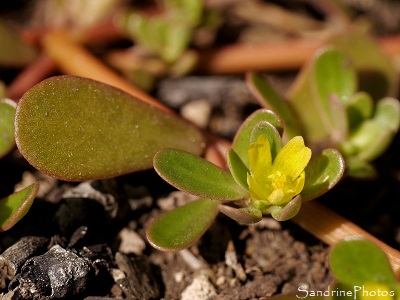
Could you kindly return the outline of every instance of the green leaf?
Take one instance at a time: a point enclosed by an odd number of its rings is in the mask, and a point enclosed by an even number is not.
[[[374,117],[374,119],[381,123],[394,132],[398,132],[400,125],[400,103],[398,99],[386,97],[378,101]]]
[[[341,34],[333,37],[329,42],[330,45],[343,52],[350,58],[358,76],[358,90],[366,92],[371,95],[374,100],[377,100],[387,96],[393,96],[397,94],[399,78],[395,68],[389,57],[372,37],[362,32],[350,31],[345,34]]]
[[[311,159],[305,170],[306,177],[305,178],[305,184],[301,194],[304,202],[311,200],[325,193],[336,185],[343,175],[345,167],[344,160],[340,152],[334,149],[325,149],[318,155]]]
[[[45,80],[32,88],[23,96],[17,108],[15,136],[18,148],[27,160],[40,171],[64,180],[79,181],[102,178],[108,178],[152,167],[153,156],[161,148],[168,147],[180,149],[197,154],[201,153],[205,144],[204,136],[197,128],[182,119],[136,99],[118,89],[93,80],[70,76],[60,76]]]
[[[373,101],[371,97],[367,93],[363,92],[356,92],[350,99],[346,107],[349,125],[349,131],[350,133],[357,129],[362,123],[364,121],[372,117],[373,113]]]
[[[267,138],[270,145],[272,161],[273,161],[282,148],[283,146],[281,137],[279,133],[275,127],[270,123],[266,121],[261,121],[254,126],[250,137],[250,144],[252,144],[256,142],[258,138],[261,134],[263,135]]]
[[[247,196],[247,191],[237,184],[235,180],[231,175],[210,162],[195,155],[182,151],[174,149],[162,149],[154,156],[154,168],[162,178],[178,189],[197,196],[223,200],[240,200]]]
[[[262,220],[262,215],[261,211],[254,207],[236,208],[230,206],[224,205],[220,204],[222,205],[218,205],[218,207],[219,211],[227,216],[241,224],[246,225],[253,224],[258,222]]]
[[[0,231],[4,231],[8,230],[12,227],[24,217],[29,210],[34,200],[39,188],[39,184],[40,183],[36,182],[31,185],[0,200]]]
[[[16,103],[12,101],[7,99],[2,99],[4,100],[0,100],[0,158],[7,154],[15,145],[14,132],[14,121],[16,109]]]
[[[197,241],[209,227],[217,215],[218,211],[217,206],[221,202],[208,199],[199,199],[166,213],[151,223],[146,232],[147,238],[151,245],[160,250],[167,251],[178,251],[187,248]]]
[[[317,96],[323,104],[325,109],[328,110],[328,100],[334,95],[339,98],[341,103],[345,105],[349,102],[350,97],[356,92],[356,73],[348,57],[346,57],[344,53],[335,49],[326,49],[320,52],[314,63],[314,79]]]
[[[349,286],[362,286],[365,282],[381,283],[390,286],[396,285],[396,279],[385,254],[377,245],[370,241],[365,239],[343,240],[332,247],[329,259],[331,268],[334,275],[339,282]]]
[[[288,94],[288,98],[293,108],[299,117],[301,123],[304,127],[304,136],[308,144],[313,148],[317,148],[321,145],[332,144],[336,145],[346,134],[345,130],[347,127],[344,105],[348,102],[351,96],[355,91],[356,85],[355,73],[349,60],[344,54],[335,49],[327,48],[316,53],[310,63],[304,66]]]
[[[386,121],[383,116],[379,117],[378,109],[376,116],[372,119],[365,121],[341,146],[342,153],[347,157],[353,157],[358,160],[371,161],[380,156],[388,147],[392,141],[397,131],[392,130],[397,124],[396,116],[389,116],[393,113],[384,109],[380,111],[388,112],[388,114],[384,113],[383,114],[388,116]]]
[[[350,158],[360,161],[371,161],[380,156],[389,146],[399,129],[400,123],[400,104],[398,100],[393,98],[384,98],[378,101],[374,117],[371,119],[364,121],[341,146],[341,151]]]
[[[247,175],[249,171],[235,151],[231,148],[227,150],[227,164],[231,174],[237,183],[243,187],[244,189],[248,190]]]
[[[0,20],[0,45],[1,43],[0,52],[0,65],[10,67],[20,67],[24,66],[32,61],[37,55],[36,50],[31,46],[23,42],[15,31]]]
[[[280,221],[285,221],[290,219],[297,215],[297,214],[300,210],[302,203],[302,199],[301,195],[297,195],[297,196],[293,198],[290,202],[283,206],[279,206],[275,205],[270,208],[271,212],[271,215],[275,220]]]
[[[246,73],[246,82],[251,92],[261,105],[276,112],[282,119],[284,123],[285,129],[285,134],[290,138],[298,135],[302,135],[302,127],[298,120],[298,118],[290,104],[273,89],[271,85],[258,74],[253,72]]]
[[[273,111],[266,109],[259,109],[250,115],[243,123],[236,134],[233,143],[232,147],[246,166],[249,167],[248,153],[248,149],[250,144],[250,139],[251,133],[255,125],[261,121],[266,121],[270,123],[275,126],[279,133],[281,134],[283,130],[282,123],[278,115],[276,115]]]

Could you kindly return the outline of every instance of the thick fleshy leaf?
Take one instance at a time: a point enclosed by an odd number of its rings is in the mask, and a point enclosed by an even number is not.
[[[13,101],[6,99],[0,101],[0,158],[6,154],[15,146],[14,133],[14,121],[16,109],[16,105]]]
[[[305,170],[305,184],[301,194],[303,202],[311,200],[325,193],[336,185],[343,175],[345,168],[344,160],[340,152],[334,149],[326,149],[311,159]]]
[[[354,156],[355,159],[362,160],[371,161],[378,157],[387,149],[391,142],[395,133],[391,130],[385,125],[378,121],[374,119],[364,122],[360,127],[346,142],[341,145],[341,149],[342,153],[346,156]]]
[[[269,83],[258,74],[253,72],[246,73],[246,82],[251,92],[255,97],[261,105],[274,111],[281,117],[285,125],[285,134],[290,138],[291,138],[297,135],[302,135],[301,124],[298,122],[298,118],[289,103],[272,88]]]
[[[326,49],[321,51],[314,63],[314,81],[318,99],[319,98],[325,109],[329,109],[328,104],[329,100],[333,95],[339,98],[341,103],[345,105],[349,102],[350,97],[356,92],[356,73],[348,57],[342,52],[335,49]]]
[[[162,178],[175,187],[188,193],[203,197],[214,199],[229,200],[240,200],[247,196],[247,191],[237,184],[234,178],[228,173],[204,159],[195,155],[182,151],[174,149],[162,149],[154,157],[154,168]]]
[[[244,189],[248,190],[247,175],[249,171],[235,151],[231,148],[227,151],[227,164],[231,173],[231,174],[238,184],[242,186]]]
[[[236,208],[225,205],[218,205],[218,207],[219,211],[227,216],[241,224],[246,225],[253,224],[258,222],[262,220],[262,215],[261,211],[256,208],[249,207],[243,208]]]
[[[11,67],[19,67],[24,66],[30,62],[36,57],[37,53],[35,49],[32,46],[25,43],[21,40],[16,32],[2,21],[0,21],[0,45],[1,43],[0,52],[0,65]]]
[[[250,143],[252,144],[256,142],[260,135],[264,135],[267,139],[269,142],[271,154],[272,161],[273,161],[282,148],[283,144],[282,143],[282,139],[279,133],[275,127],[270,123],[266,121],[261,121],[255,125],[251,133],[250,139]]]
[[[292,199],[289,203],[284,206],[275,206],[271,207],[271,216],[278,221],[285,221],[290,219],[297,215],[297,214],[300,210],[302,203],[302,199],[301,195],[298,195]]]
[[[364,121],[352,135],[340,146],[345,156],[349,156],[360,161],[371,161],[380,156],[388,147],[399,129],[400,123],[400,104],[398,100],[393,98],[384,98],[378,102],[374,117],[371,119]]]
[[[272,111],[267,109],[259,109],[250,115],[243,123],[236,134],[233,143],[232,147],[247,167],[249,167],[248,154],[248,150],[250,143],[250,139],[251,133],[253,129],[256,124],[262,121],[266,121],[270,123],[275,127],[281,135],[283,131],[283,126],[279,116]]]
[[[366,92],[371,95],[373,99],[377,100],[387,96],[394,96],[398,91],[398,86],[399,78],[392,62],[389,57],[372,37],[362,32],[350,31],[345,34],[341,34],[333,37],[329,42],[330,45],[343,52],[350,58],[353,65],[358,74],[358,90]]]
[[[390,286],[394,286],[396,283],[396,278],[391,268],[388,260],[385,254],[377,245],[370,241],[365,239],[352,239],[341,241],[332,247],[329,259],[332,272],[338,281],[349,286],[361,286],[366,282],[381,283]]]
[[[373,101],[371,97],[367,93],[363,92],[356,92],[350,99],[348,103],[346,108],[347,112],[349,127],[349,131],[352,132],[361,125],[362,122],[372,117],[373,111]]]
[[[181,119],[136,99],[120,90],[93,80],[70,76],[58,76],[43,81],[28,91],[22,98],[17,108],[15,125],[16,129],[15,135],[18,148],[28,161],[39,170],[50,175],[64,180],[79,181],[112,177],[152,167],[153,156],[161,148],[168,147],[180,149],[197,154],[202,152],[205,141],[203,135],[196,127]]]
[[[399,131],[400,123],[400,102],[398,99],[386,97],[378,101],[374,117],[374,119],[383,124],[389,129],[395,132]]]
[[[217,205],[221,202],[208,199],[199,199],[166,213],[151,223],[146,232],[147,238],[151,245],[160,250],[167,251],[178,251],[187,248],[197,241],[213,222],[218,213]]]
[[[29,210],[34,200],[39,188],[39,183],[35,181],[35,183],[0,200],[0,231],[4,231],[8,230],[24,217]]]

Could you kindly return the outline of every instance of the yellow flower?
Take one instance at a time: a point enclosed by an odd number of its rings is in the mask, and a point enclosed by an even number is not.
[[[281,150],[272,162],[270,143],[265,135],[260,135],[255,143],[251,144],[248,151],[250,167],[250,173],[247,174],[247,181],[249,186],[250,198],[257,200],[266,200],[275,205],[280,205],[289,202],[292,198],[300,193],[304,186],[305,178],[305,174],[304,170],[308,163],[311,157],[311,149],[305,147],[303,138],[300,136],[293,137]]]

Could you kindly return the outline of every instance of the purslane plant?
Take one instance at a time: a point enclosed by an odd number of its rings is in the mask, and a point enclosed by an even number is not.
[[[154,167],[161,177],[177,188],[184,191],[204,198],[170,212],[158,219],[148,228],[147,235],[153,246],[163,250],[179,250],[188,246],[195,242],[211,223],[219,211],[242,224],[251,224],[260,221],[264,215],[270,215],[280,221],[288,220],[297,214],[303,202],[311,200],[331,189],[341,178],[344,168],[343,158],[337,150],[327,148],[312,158],[311,149],[305,146],[302,136],[294,137],[284,145],[281,136],[283,128],[279,117],[270,110],[261,109],[249,116],[236,135],[232,147],[227,152],[228,172],[198,156],[177,149],[162,149],[154,156]],[[181,215],[185,215],[183,224]]]
[[[250,89],[263,106],[273,109],[281,116],[287,129],[286,134],[290,138],[296,135],[303,135],[306,141],[312,148],[317,150],[327,146],[339,149],[345,158],[349,176],[357,177],[371,177],[375,175],[375,171],[371,162],[381,155],[387,149],[400,127],[400,105],[398,100],[390,97],[375,99],[366,92],[357,91],[357,76],[355,63],[342,51],[334,47],[330,47],[317,52],[312,60],[305,66],[290,90],[286,100],[281,96],[259,75],[255,73],[248,73],[247,79]],[[382,78],[387,77],[389,83],[391,74],[383,74]],[[370,65],[370,72],[374,73],[375,65]],[[387,83],[387,90],[393,90],[391,84]],[[377,93],[372,86],[371,93]],[[379,85],[379,82],[373,84]]]

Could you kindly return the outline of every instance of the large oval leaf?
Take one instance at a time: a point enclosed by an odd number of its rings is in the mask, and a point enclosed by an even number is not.
[[[304,202],[311,200],[325,193],[336,185],[343,175],[345,168],[344,160],[340,152],[334,149],[326,149],[311,159],[305,170],[306,175],[304,188],[301,193]]]
[[[0,231],[5,231],[9,229],[15,225],[19,221],[24,217],[29,210],[34,200],[39,188],[39,183],[35,182],[29,186],[2,199],[0,199]]]
[[[367,282],[374,283],[380,283],[388,285],[390,287],[396,285],[396,279],[385,254],[377,245],[370,241],[365,239],[353,239],[339,242],[332,248],[329,259],[332,272],[338,281],[349,286],[361,286]]]
[[[237,184],[235,180],[231,175],[210,162],[195,155],[182,151],[174,149],[162,149],[154,156],[154,168],[162,178],[175,187],[186,192],[202,197],[225,200],[237,200],[242,199],[247,196],[247,192],[241,186]]]
[[[221,202],[208,199],[199,199],[166,213],[151,223],[146,232],[147,238],[151,245],[160,250],[167,251],[178,251],[187,248],[197,241],[209,227],[217,215],[218,211],[217,206]]]
[[[50,175],[64,180],[77,181],[112,177],[152,167],[152,158],[159,149],[165,147],[176,148],[199,154],[204,146],[204,137],[198,129],[182,119],[162,111],[138,100],[120,90],[93,80],[70,76],[58,76],[41,82],[26,93],[22,98],[17,108],[16,117],[16,140],[18,148],[28,161],[39,170]]]
[[[16,105],[13,101],[6,99],[0,101],[0,158],[6,154],[13,148],[15,144],[14,139],[14,121],[16,109]]]

